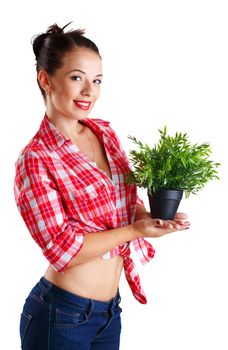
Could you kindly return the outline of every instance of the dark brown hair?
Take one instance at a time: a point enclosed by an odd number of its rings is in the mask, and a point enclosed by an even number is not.
[[[56,24],[49,27],[45,33],[35,36],[32,40],[33,50],[35,55],[36,61],[36,67],[37,73],[43,68],[49,75],[53,75],[57,69],[61,68],[63,63],[63,57],[66,53],[71,51],[77,47],[83,47],[88,48],[95,52],[101,57],[98,49],[94,42],[84,36],[85,31],[82,29],[72,30],[64,33],[64,30],[71,22],[61,28]],[[44,98],[46,98],[44,91],[37,80],[39,87]]]

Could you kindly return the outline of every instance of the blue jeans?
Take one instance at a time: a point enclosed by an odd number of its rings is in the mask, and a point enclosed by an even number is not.
[[[118,350],[120,341],[121,323],[120,314],[122,310],[119,306],[120,300],[119,291],[116,297],[107,302],[104,302],[77,296],[54,285],[43,277],[32,290],[26,300],[21,317],[20,325],[21,347],[24,350]]]

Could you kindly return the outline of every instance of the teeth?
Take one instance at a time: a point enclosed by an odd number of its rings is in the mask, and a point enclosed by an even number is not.
[[[77,103],[83,106],[88,106],[90,104],[87,102],[79,102]]]

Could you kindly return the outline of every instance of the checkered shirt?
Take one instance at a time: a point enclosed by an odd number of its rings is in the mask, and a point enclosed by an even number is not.
[[[33,238],[40,247],[44,255],[56,271],[64,271],[70,261],[75,257],[82,247],[85,233],[94,233],[124,226],[134,222],[137,203],[143,204],[137,195],[137,189],[135,185],[127,185],[124,180],[124,176],[130,169],[129,161],[115,133],[107,121],[85,118],[83,121],[97,136],[105,148],[111,171],[112,179],[74,145],[71,140],[67,138],[59,131],[53,125],[45,115],[37,133],[19,155],[16,165],[16,171],[14,191],[17,205],[27,227]],[[123,256],[125,275],[134,296],[141,303],[146,303],[146,297],[140,283],[140,279],[130,254],[130,248],[132,244],[142,264],[149,262],[154,255],[155,251],[151,245],[141,237],[133,241],[121,244],[105,254],[100,258],[109,259],[118,255]]]

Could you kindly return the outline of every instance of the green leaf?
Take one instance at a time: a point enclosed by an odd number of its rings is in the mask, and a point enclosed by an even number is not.
[[[160,136],[159,142],[152,147],[130,135],[127,137],[137,146],[137,150],[130,150],[130,159],[133,169],[126,179],[127,183],[133,183],[144,188],[155,191],[158,189],[181,189],[185,191],[185,196],[188,197],[190,193],[195,194],[204,187],[207,182],[211,180],[219,179],[217,169],[221,164],[210,159],[212,151],[209,143],[204,143],[200,145],[196,144],[191,144],[186,133],[176,132],[174,136],[168,135],[166,126],[162,129],[158,129]]]

